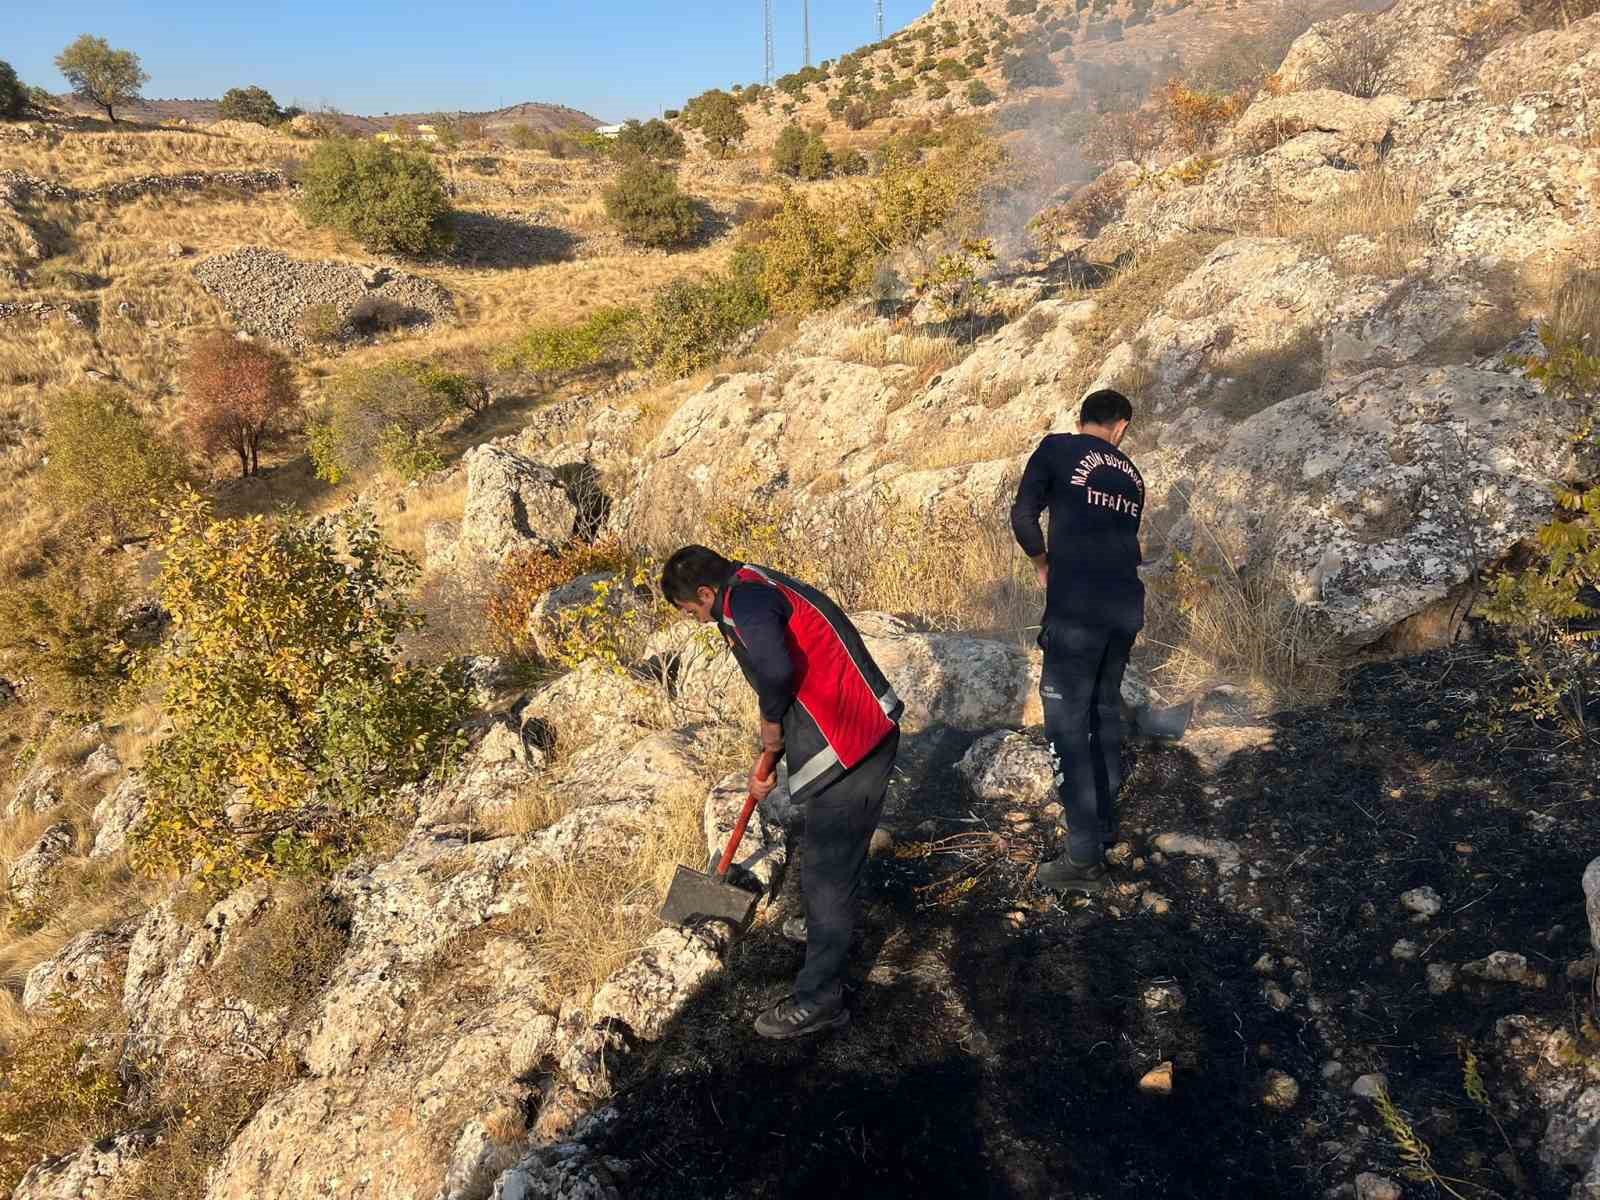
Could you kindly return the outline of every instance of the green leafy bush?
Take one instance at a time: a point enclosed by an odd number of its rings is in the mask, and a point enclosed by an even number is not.
[[[1002,65],[1002,76],[1013,88],[1052,87],[1061,83],[1060,73],[1046,53],[1036,50],[1006,57]]]
[[[582,321],[570,324],[542,324],[533,327],[513,344],[502,357],[502,365],[546,375],[557,375],[587,369],[624,356],[630,328],[638,316],[637,310],[625,307],[607,307],[595,311]]]
[[[799,126],[790,124],[783,129],[776,140],[772,152],[772,165],[775,172],[797,178],[800,171],[800,163],[808,142],[808,136]]]
[[[186,476],[178,453],[154,433],[123,397],[107,387],[61,393],[46,402],[45,427],[49,458],[45,474],[55,504],[77,513],[116,538],[146,531],[157,510]]]
[[[395,790],[452,761],[462,745],[458,726],[467,706],[464,684],[453,671],[411,668],[398,659],[397,643],[423,620],[403,598],[418,573],[413,561],[386,545],[370,512],[353,508],[332,519],[279,516],[214,521],[204,501],[192,494],[174,508],[164,546],[160,598],[181,634],[152,672],[173,727],[145,756],[150,805],[131,841],[134,863],[149,873],[195,870],[218,888],[273,873],[318,874],[335,870],[360,850],[393,805]]]
[[[698,234],[702,222],[693,200],[679,189],[675,172],[646,160],[638,160],[625,167],[614,184],[605,189],[603,196],[607,214],[627,237],[649,246],[672,247],[687,243]]]
[[[769,316],[769,304],[760,282],[761,261],[758,255],[742,251],[729,273],[700,280],[678,279],[659,292],[635,325],[633,343],[636,360],[664,377],[680,376],[715,362],[740,335]]]
[[[834,165],[833,156],[820,134],[813,134],[807,140],[802,150],[798,165],[798,176],[804,180],[813,181],[827,178],[833,173]]]
[[[970,81],[965,93],[967,102],[974,107],[983,107],[994,103],[997,98],[995,94],[983,80],[976,78]]]
[[[327,384],[324,411],[312,425],[310,451],[318,476],[334,484],[381,466],[411,480],[443,466],[439,442],[440,425],[451,415],[470,406],[474,383],[468,377],[422,361],[399,361],[367,367],[348,367]]]
[[[224,93],[219,104],[219,114],[223,119],[250,122],[268,126],[277,125],[285,119],[285,114],[269,91],[257,86],[230,88]]]
[[[686,146],[682,136],[662,119],[653,119],[642,123],[636,120],[626,122],[616,138],[614,143],[618,151],[625,154],[634,154],[657,159],[675,159],[684,157]]]
[[[358,240],[367,250],[424,256],[442,252],[451,245],[450,211],[443,180],[434,164],[423,154],[405,151],[384,143],[338,138],[320,142],[302,171],[302,210],[312,224],[329,226]]]
[[[15,119],[23,116],[29,106],[28,91],[21,83],[15,71],[9,63],[0,59],[0,118]]]

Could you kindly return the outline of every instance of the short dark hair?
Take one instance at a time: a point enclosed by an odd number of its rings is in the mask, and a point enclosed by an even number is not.
[[[736,565],[713,550],[700,545],[687,545],[674,552],[663,567],[660,583],[661,590],[670,604],[695,600],[700,587],[721,588],[736,569]]]
[[[1114,389],[1100,389],[1088,394],[1083,400],[1080,411],[1080,422],[1110,427],[1120,421],[1132,421],[1133,409],[1130,399]]]

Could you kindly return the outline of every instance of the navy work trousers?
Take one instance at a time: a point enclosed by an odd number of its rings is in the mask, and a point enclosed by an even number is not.
[[[842,979],[854,926],[861,881],[873,832],[877,829],[899,743],[899,730],[895,728],[869,756],[807,802],[801,866],[801,882],[807,926],[806,959],[793,988],[796,1001],[836,1008],[843,1000]]]
[[[1104,843],[1116,830],[1116,802],[1122,784],[1121,753],[1123,738],[1121,685],[1135,636],[1110,628],[1050,623],[1041,639],[1044,655],[1041,689],[1046,734],[1051,746],[1059,799],[1069,828],[1068,848],[1072,861],[1085,865],[1101,861]]]

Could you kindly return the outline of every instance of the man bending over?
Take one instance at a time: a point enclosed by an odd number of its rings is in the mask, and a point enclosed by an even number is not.
[[[792,993],[756,1020],[756,1032],[765,1038],[792,1038],[848,1023],[841,982],[852,933],[861,878],[899,744],[900,702],[843,611],[821,592],[770,569],[733,563],[707,547],[692,545],[676,551],[665,565],[660,585],[669,602],[702,623],[716,623],[760,702],[760,750],[782,752],[787,762],[792,799],[807,806],[802,863],[806,956]],[[749,780],[750,791],[763,801],[776,785],[776,775],[759,779],[760,751]]]

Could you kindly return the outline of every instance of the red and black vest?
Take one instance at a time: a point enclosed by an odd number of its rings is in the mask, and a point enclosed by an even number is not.
[[[756,685],[750,661],[729,610],[728,593],[736,587],[770,587],[778,590],[792,609],[784,638],[794,667],[795,699],[782,721],[791,796],[798,803],[826,787],[866,758],[894,730],[904,705],[870,655],[861,636],[842,610],[820,591],[771,569],[747,564],[739,567],[717,598],[716,611],[721,632],[752,686]]]

